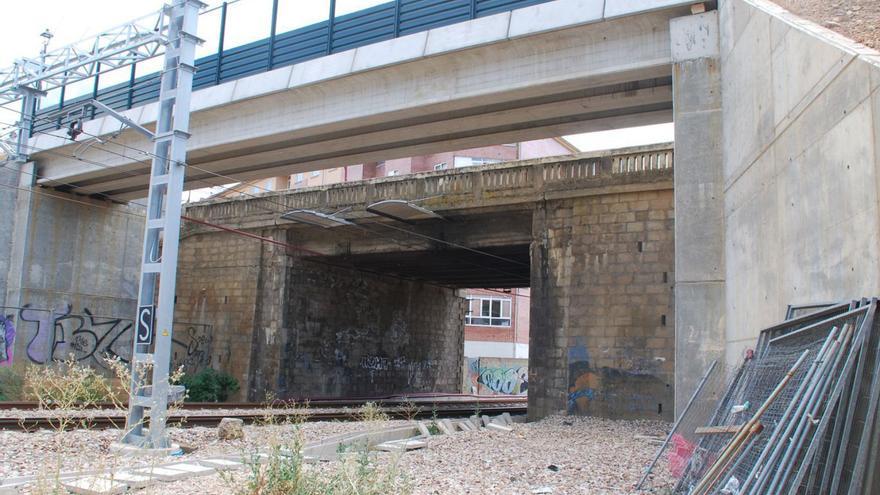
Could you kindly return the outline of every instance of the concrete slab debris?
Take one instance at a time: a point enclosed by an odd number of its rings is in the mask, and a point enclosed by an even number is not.
[[[448,431],[448,434],[452,434],[456,432],[456,428],[452,421],[448,419],[444,419],[439,422],[441,423],[445,426],[447,431]]]
[[[400,452],[420,449],[426,447],[427,443],[423,441],[414,439],[409,439],[407,440],[387,442],[375,446],[376,450],[391,452]]]
[[[424,422],[420,421],[418,423],[417,421],[417,426],[422,436],[426,437],[430,437],[431,433],[428,429]],[[443,430],[441,426],[441,431]]]
[[[131,471],[135,474],[140,474],[149,476],[162,481],[174,481],[191,477],[193,473],[187,471],[175,469],[171,469],[167,467],[154,467],[145,469]]]
[[[119,471],[121,472],[112,473],[106,477],[114,481],[123,483],[127,485],[131,488],[142,488],[150,484],[154,480],[151,477],[126,471]]]
[[[454,429],[450,429],[448,424],[444,423],[442,420],[435,423],[437,428],[439,429],[442,434],[446,434],[446,435],[454,433]]]
[[[120,482],[112,481],[108,479],[95,476],[80,478],[75,480],[62,482],[62,486],[72,493],[82,495],[107,495],[123,493],[128,489],[128,485]]]
[[[183,463],[179,464],[175,464],[164,467],[171,469],[187,472],[196,475],[205,475],[213,473],[215,471],[213,468],[197,464],[191,463]]]
[[[199,460],[198,462],[203,465],[213,468],[217,470],[225,470],[234,469],[242,466],[243,464],[239,462],[226,459],[207,459]]]
[[[512,428],[495,423],[491,423],[485,428],[497,431],[506,432],[513,432]]]

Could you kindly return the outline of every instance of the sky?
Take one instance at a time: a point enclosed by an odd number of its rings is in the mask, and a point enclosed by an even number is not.
[[[28,0],[12,2],[18,7],[14,10],[7,6],[6,15],[0,16],[0,69],[10,67],[17,58],[24,57],[38,57],[44,39],[39,35],[48,28],[54,35],[49,45],[49,51],[62,47],[126,22],[158,11],[163,2],[158,0]],[[271,18],[272,0],[231,0],[228,7],[225,47],[229,48],[267,37]],[[565,137],[582,151],[589,151],[672,141],[672,123],[637,128],[598,132]],[[330,0],[279,0],[277,32],[283,32],[323,20],[328,16]],[[216,52],[219,34],[220,10],[216,9],[201,16],[199,20],[199,36],[207,41],[197,52],[197,58]],[[386,2],[387,0],[336,0],[337,16]],[[102,76],[102,86],[109,86],[128,79],[129,73],[127,68]],[[92,82],[85,81],[67,88],[67,98],[92,91]],[[139,65],[138,75],[157,70],[162,62],[158,58]],[[43,100],[44,106],[57,103],[58,93],[53,91]],[[0,123],[15,117],[10,112],[2,112]],[[210,9],[221,4],[222,0],[205,0]]]

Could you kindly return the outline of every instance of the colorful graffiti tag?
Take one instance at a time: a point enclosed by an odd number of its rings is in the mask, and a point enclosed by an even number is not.
[[[0,367],[12,366],[15,346],[31,364],[45,365],[71,356],[79,362],[101,369],[108,368],[104,358],[116,358],[128,363],[132,351],[133,323],[131,319],[97,316],[88,308],[83,308],[82,314],[75,314],[70,304],[65,303],[52,310],[36,309],[27,304],[20,308],[0,308]],[[210,365],[212,356],[213,338],[210,325],[181,325],[181,329],[175,328],[173,367],[182,366],[187,373],[196,372]]]
[[[8,367],[12,365],[14,350],[14,344],[16,332],[13,320],[13,315],[0,315],[0,367]]]
[[[526,359],[482,358],[467,358],[467,367],[465,393],[474,393],[482,395],[526,395],[528,388],[528,368]]]

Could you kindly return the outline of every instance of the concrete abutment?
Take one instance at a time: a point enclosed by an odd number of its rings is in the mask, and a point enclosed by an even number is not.
[[[675,308],[675,402],[677,411],[686,404],[701,377],[710,364],[724,354],[725,308],[725,277],[722,157],[721,146],[722,106],[718,11],[672,19],[670,25],[673,66],[673,104],[676,164],[674,177],[676,222],[675,227]]]

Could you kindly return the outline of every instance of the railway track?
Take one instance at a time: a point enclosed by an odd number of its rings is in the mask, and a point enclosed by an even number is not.
[[[350,399],[319,399],[309,400],[307,409],[293,409],[286,407],[284,402],[276,402],[270,405],[257,403],[184,403],[178,412],[169,416],[168,424],[179,424],[184,427],[217,425],[223,417],[241,418],[245,423],[255,423],[263,421],[282,421],[286,418],[302,417],[307,421],[350,421],[359,419],[358,409],[368,402],[376,403],[383,412],[394,419],[441,417],[459,417],[480,414],[498,415],[503,413],[522,414],[527,411],[527,399],[523,397],[489,397],[454,395],[414,396],[406,398],[397,396]],[[31,402],[2,402],[0,406],[0,430],[30,431],[43,428],[57,428],[61,421],[58,411],[48,414],[4,415],[3,410],[38,410],[38,404]],[[99,412],[113,407],[109,404],[95,404],[93,413],[81,410],[72,412],[66,416],[70,428],[85,428],[94,429],[121,428],[125,422],[125,412],[115,410],[111,413]],[[226,410],[220,414],[204,414],[205,410]],[[301,406],[306,401],[296,401]]]

